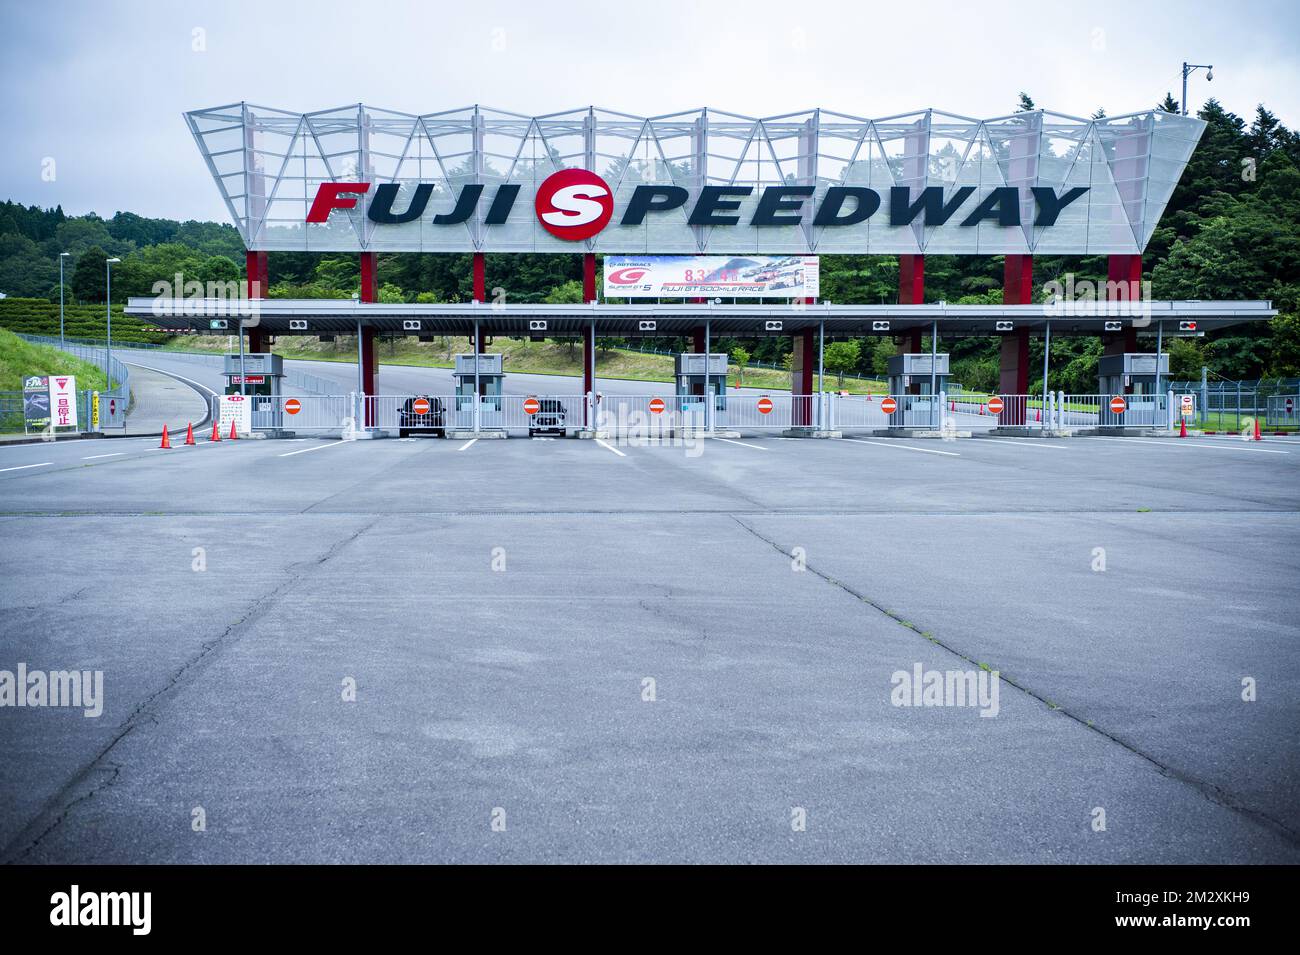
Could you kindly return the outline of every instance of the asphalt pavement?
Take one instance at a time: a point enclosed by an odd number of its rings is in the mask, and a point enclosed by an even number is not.
[[[103,714],[89,719],[73,707],[0,707],[0,860],[35,862],[1267,862],[1300,862],[1300,632],[1292,585],[1300,568],[1299,447],[1285,439],[784,440],[772,435],[683,446],[582,440],[226,441],[163,451],[140,439],[0,448],[0,669],[102,671]],[[999,674],[997,704],[898,706],[899,674]]]

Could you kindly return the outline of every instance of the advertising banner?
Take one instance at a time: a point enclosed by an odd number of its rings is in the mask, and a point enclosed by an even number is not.
[[[48,378],[44,376],[27,376],[23,383],[23,400],[25,431],[41,431],[50,425],[50,387]]]
[[[815,256],[608,256],[604,257],[604,294],[606,298],[816,298],[819,294],[819,259]]]
[[[57,428],[68,427],[74,428],[78,427],[77,394],[74,376],[55,375],[49,377],[50,412],[53,426]]]

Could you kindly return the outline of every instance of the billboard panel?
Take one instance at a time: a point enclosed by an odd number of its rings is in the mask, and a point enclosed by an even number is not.
[[[604,297],[609,298],[816,298],[819,294],[819,261],[817,256],[605,256],[604,261]]]

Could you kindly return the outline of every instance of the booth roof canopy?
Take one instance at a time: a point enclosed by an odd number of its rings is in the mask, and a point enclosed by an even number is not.
[[[1134,254],[1143,251],[1206,124],[1200,119],[1154,110],[1093,120],[1042,110],[981,119],[930,109],[876,119],[818,108],[776,116],[753,117],[707,108],[647,117],[594,107],[534,116],[476,106],[418,115],[357,104],[306,113],[242,103],[187,112],[184,116],[247,248],[258,250],[462,252],[466,251],[762,254],[854,253],[891,254]],[[640,226],[614,221],[590,238],[575,242],[554,236],[531,214],[539,183],[557,170],[585,168],[608,182],[617,212],[639,185],[683,186],[693,201],[680,209],[647,215]],[[946,198],[967,185],[974,190],[958,214],[940,225],[925,225],[925,214],[906,224],[892,225],[887,214],[889,189],[941,187]],[[831,186],[865,187],[886,197],[881,211],[856,225],[815,225],[812,215]],[[734,226],[690,226],[686,213],[705,185],[754,186]],[[749,222],[764,186],[813,186],[796,225],[753,225]],[[964,212],[997,188],[1016,187],[1024,209],[1018,226],[987,222],[963,228]],[[419,182],[432,188],[427,213],[404,223],[375,223],[365,209],[385,182],[401,187],[391,209],[405,210]],[[335,209],[325,222],[307,223],[307,213],[322,183],[351,181],[372,184],[354,209]],[[1086,190],[1051,227],[1035,227],[1031,189]],[[478,209],[462,223],[435,225],[431,216],[451,210],[465,186],[485,186]],[[509,216],[489,224],[485,208],[500,185],[519,185]]]
[[[355,334],[358,324],[389,334],[466,335],[477,326],[486,333],[508,336],[568,337],[586,333],[594,320],[597,334],[620,337],[687,336],[707,322],[714,334],[744,337],[787,334],[825,325],[827,335],[897,334],[917,329],[928,330],[935,321],[943,335],[989,335],[1013,329],[1043,329],[1050,321],[1053,334],[1097,334],[1113,329],[1115,321],[1142,332],[1189,335],[1245,322],[1267,320],[1278,314],[1269,301],[1060,302],[1054,305],[953,305],[942,303],[919,305],[834,305],[595,304],[583,305],[484,304],[391,304],[319,299],[161,299],[145,297],[129,299],[125,312],[168,331],[234,331],[240,321],[274,335]]]

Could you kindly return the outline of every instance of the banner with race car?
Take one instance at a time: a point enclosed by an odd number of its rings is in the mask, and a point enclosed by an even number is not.
[[[815,298],[819,295],[819,259],[815,256],[608,256],[604,256],[604,297],[609,298]]]

